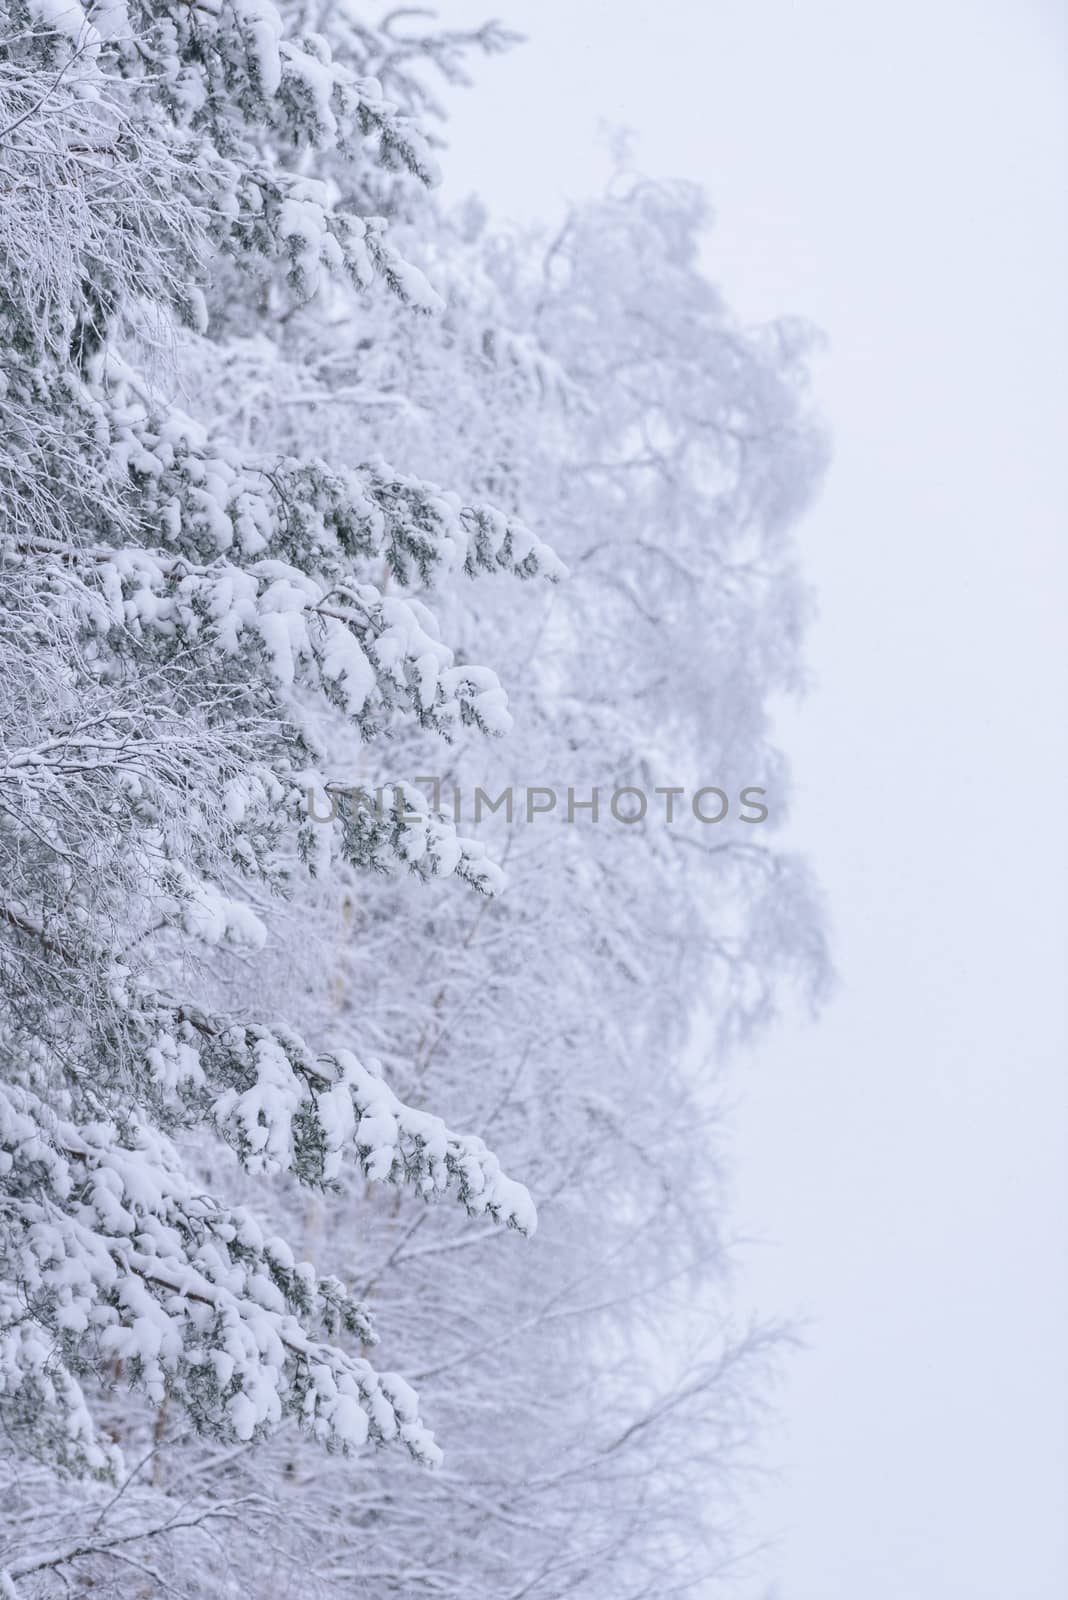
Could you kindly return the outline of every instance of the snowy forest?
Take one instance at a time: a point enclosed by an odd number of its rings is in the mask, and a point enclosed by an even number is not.
[[[0,1595],[12,1598],[639,1600],[718,1593],[746,1551],[746,1505],[789,1336],[739,1298],[726,1175],[736,1062],[790,994],[817,1001],[829,969],[818,893],[803,862],[775,843],[790,785],[770,724],[773,698],[802,684],[807,596],[795,543],[797,520],[819,488],[827,447],[808,383],[812,333],[793,317],[753,328],[736,317],[702,267],[707,201],[692,185],[628,171],[544,231],[440,199],[451,104],[475,59],[523,46],[496,22],[469,32],[406,10],[380,20],[358,0],[4,0],[0,38],[0,1254]]]

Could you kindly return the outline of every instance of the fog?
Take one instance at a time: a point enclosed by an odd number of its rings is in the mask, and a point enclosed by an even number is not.
[[[1053,1600],[1066,1586],[1065,1137],[1063,605],[1065,509],[1065,26],[1061,8],[1043,4],[840,5],[545,0],[510,5],[503,18],[531,36],[527,46],[478,70],[478,97],[452,96],[450,189],[479,189],[499,214],[546,218],[603,184],[611,168],[606,127],[634,130],[633,160],[647,172],[701,181],[718,213],[707,265],[747,318],[794,312],[815,320],[829,339],[816,379],[836,451],[826,490],[803,530],[804,557],[820,610],[809,639],[810,695],[779,719],[796,784],[789,840],[811,857],[828,895],[840,985],[818,1025],[792,1017],[743,1069],[734,1181],[741,1228],[750,1235],[742,1291],[760,1310],[804,1316],[809,1349],[793,1362],[777,1453],[785,1473],[763,1496],[759,1532],[773,1545],[764,1566],[782,1600]],[[447,19],[480,18],[483,7],[449,0]]]

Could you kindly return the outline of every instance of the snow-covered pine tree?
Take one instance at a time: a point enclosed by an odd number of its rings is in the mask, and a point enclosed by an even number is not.
[[[417,314],[438,304],[425,278],[393,248],[383,219],[353,200],[435,182],[428,143],[365,71],[374,35],[337,6],[325,35],[302,3],[13,0],[0,35],[0,812],[2,1052],[0,1099],[0,1412],[8,1438],[68,1469],[114,1472],[118,1452],[94,1427],[90,1397],[99,1386],[128,1382],[217,1439],[252,1440],[291,1416],[332,1448],[399,1439],[424,1462],[438,1458],[409,1386],[361,1353],[374,1337],[368,1312],[335,1278],[317,1276],[253,1210],[202,1189],[203,1141],[220,1141],[249,1174],[289,1173],[312,1189],[335,1182],[348,1152],[369,1180],[407,1181],[427,1195],[451,1190],[469,1213],[531,1232],[533,1205],[480,1141],[398,1101],[372,1061],[293,1029],[285,994],[250,1009],[255,965],[290,928],[286,907],[332,866],[458,878],[487,895],[500,879],[485,853],[401,782],[378,813],[357,807],[331,830],[310,822],[305,799],[373,740],[408,720],[440,734],[506,727],[504,696],[491,670],[455,659],[426,604],[405,592],[480,573],[558,577],[560,562],[519,520],[381,462],[264,452],[186,409],[171,357],[181,325],[208,343],[284,318],[315,295],[321,318],[377,287]],[[344,191],[326,176],[332,162],[356,175]]]
[[[766,783],[776,816],[783,805],[782,765],[767,736],[766,696],[793,679],[802,603],[788,531],[823,460],[804,385],[804,331],[792,324],[743,329],[698,268],[702,207],[684,185],[618,184],[612,198],[582,208],[543,253],[481,223],[476,208],[437,218],[417,195],[407,231],[448,307],[429,325],[381,297],[360,320],[327,327],[309,309],[256,336],[200,347],[199,405],[233,390],[226,421],[265,449],[338,455],[354,434],[554,535],[573,577],[515,607],[504,585],[469,586],[448,613],[448,633],[467,650],[491,636],[521,713],[500,745],[462,735],[444,755],[414,722],[393,741],[390,763],[474,789],[543,781],[585,797],[600,784],[602,819],[573,826],[482,824],[506,857],[510,892],[492,901],[450,895],[446,884],[325,881],[286,949],[271,953],[276,982],[304,993],[303,1014],[381,1056],[404,1099],[439,1105],[462,1124],[484,1105],[485,1129],[539,1195],[540,1229],[528,1251],[509,1252],[499,1230],[403,1207],[384,1190],[363,1198],[352,1175],[304,1214],[302,1235],[377,1304],[391,1363],[412,1374],[450,1449],[443,1472],[413,1476],[399,1455],[353,1475],[282,1432],[253,1456],[170,1439],[160,1462],[158,1500],[135,1501],[147,1526],[198,1488],[193,1504],[273,1506],[258,1573],[264,1596],[523,1594],[532,1600],[696,1593],[739,1548],[735,1477],[747,1456],[776,1345],[774,1331],[733,1327],[719,1155],[720,1052],[694,1048],[706,1024],[725,1041],[761,1024],[789,977],[819,983],[823,943],[804,877],[759,828],[697,824],[684,803],[669,827],[662,808],[644,825],[623,828],[606,814],[612,781]],[[239,1568],[256,1539],[246,1528],[229,1542]],[[324,968],[316,930],[336,929],[334,958]]]
[[[700,207],[675,186],[615,185],[613,199],[578,210],[542,255],[530,241],[437,213],[422,61],[461,75],[465,47],[500,47],[501,30],[445,34],[402,12],[377,30],[347,4],[228,3],[18,16],[1,79],[12,328],[55,324],[11,370],[2,472],[10,545],[3,568],[8,646],[1,691],[20,798],[5,835],[12,915],[0,931],[12,1021],[3,1041],[16,1108],[50,1162],[60,1121],[116,1152],[123,1184],[148,1140],[191,1197],[164,1246],[227,1288],[253,1322],[234,1322],[160,1287],[131,1302],[85,1280],[64,1303],[68,1262],[53,1261],[38,1302],[18,1298],[8,1329],[46,1353],[50,1381],[73,1344],[73,1373],[132,1469],[117,1490],[85,1480],[56,1483],[33,1425],[17,1430],[19,1481],[6,1490],[1,1561],[22,1596],[55,1596],[70,1582],[133,1600],[148,1578],[160,1594],[406,1597],[414,1592],[588,1600],[697,1592],[736,1549],[734,1470],[745,1457],[768,1366],[768,1337],[731,1331],[718,1171],[717,1059],[693,1071],[694,1022],[731,1036],[759,1024],[783,977],[818,977],[822,947],[802,875],[753,831],[613,826],[482,830],[507,858],[510,892],[498,899],[438,879],[455,862],[477,887],[494,887],[486,851],[457,837],[410,787],[390,816],[343,812],[333,827],[307,826],[306,787],[436,771],[471,792],[474,783],[765,780],[781,793],[763,705],[794,671],[801,605],[788,534],[822,454],[803,399],[803,336],[793,324],[741,329],[697,268]],[[399,1451],[334,1462],[299,1437],[299,1365],[248,1445],[220,1409],[227,1339],[280,1333],[281,1319],[316,1339],[335,1385],[339,1347],[363,1354],[371,1305],[387,1361],[415,1379],[448,1448],[444,1471],[417,1474]],[[124,1261],[155,1239],[113,1181],[71,1172],[82,1188],[56,1201],[47,1174],[13,1183],[8,1239],[103,1236]],[[479,1126],[539,1197],[537,1239],[517,1252],[493,1220],[430,1209],[367,1177],[396,1176],[428,1152],[434,1179],[523,1223],[526,1200],[470,1140],[453,1147],[423,1105]],[[451,572],[552,567],[546,532],[573,568],[561,587],[443,582]],[[518,725],[499,746],[484,729],[504,727],[496,681],[468,664],[486,648],[509,682]],[[291,1288],[300,1256],[336,1271],[355,1289],[302,1274],[319,1289],[320,1328]],[[201,1375],[156,1405],[170,1378],[165,1362],[201,1316],[208,1330],[175,1370]],[[151,1349],[158,1333],[162,1388],[118,1346],[134,1332]],[[81,1338],[54,1303],[100,1304]],[[406,1393],[388,1375],[369,1432]],[[124,1400],[120,1416],[114,1381],[138,1377],[151,1398]],[[365,1430],[350,1406],[317,1426]],[[343,1160],[344,1128],[357,1121],[355,1161]]]

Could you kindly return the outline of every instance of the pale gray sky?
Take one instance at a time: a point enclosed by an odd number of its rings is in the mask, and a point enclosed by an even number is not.
[[[802,529],[806,566],[822,610],[809,642],[813,695],[781,725],[798,784],[791,838],[813,858],[830,898],[842,988],[818,1028],[786,1027],[746,1068],[738,1135],[737,1207],[741,1226],[769,1241],[751,1253],[747,1291],[764,1310],[809,1313],[811,1350],[793,1364],[782,1453],[790,1472],[762,1506],[762,1531],[782,1538],[772,1566],[781,1600],[1059,1600],[1068,1590],[1063,1508],[1068,1504],[1065,999],[1068,762],[1063,734],[1068,427],[1066,356],[1068,63],[1064,9],[1040,0],[839,0],[505,0],[495,13],[531,37],[526,47],[479,70],[477,93],[455,99],[448,189],[478,189],[501,216],[555,218],[568,198],[598,190],[609,170],[599,124],[628,124],[646,171],[700,180],[719,214],[708,265],[745,317],[801,312],[821,324],[832,341],[817,382],[835,437],[835,461],[824,497]],[[442,0],[446,20],[494,15],[492,4]]]

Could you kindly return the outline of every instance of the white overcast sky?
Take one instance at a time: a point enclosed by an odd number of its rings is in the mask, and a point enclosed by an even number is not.
[[[780,1452],[789,1472],[761,1506],[761,1531],[780,1542],[769,1565],[780,1600],[1061,1600],[1068,1591],[1066,1168],[1066,749],[1063,735],[1068,426],[1066,353],[1068,73],[1065,9],[1049,0],[655,0],[441,0],[446,21],[498,16],[530,36],[524,48],[479,70],[477,92],[454,99],[448,191],[479,190],[499,216],[557,218],[567,199],[596,192],[609,170],[600,125],[628,125],[645,171],[700,180],[718,213],[707,264],[745,318],[800,312],[824,327],[831,345],[816,374],[836,453],[825,495],[800,532],[821,615],[808,641],[813,693],[781,726],[798,787],[790,838],[810,854],[829,896],[841,990],[817,1027],[789,1026],[745,1064],[737,1147],[737,1211],[742,1228],[766,1241],[749,1252],[747,1292],[764,1311],[807,1314],[811,1349],[794,1362]]]

